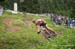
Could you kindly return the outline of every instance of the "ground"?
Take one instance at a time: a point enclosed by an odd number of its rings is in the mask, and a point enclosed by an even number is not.
[[[17,26],[14,26],[12,25],[15,20],[16,19],[9,18],[5,18],[3,21],[4,23],[7,27],[7,31],[14,32],[12,31],[17,31],[21,30],[21,27]]]
[[[35,26],[32,22],[32,19],[36,19],[40,18],[40,16],[30,15],[14,14],[6,12],[5,11],[2,17],[0,17],[0,49],[75,49],[75,45],[74,47],[75,43],[75,39],[74,41],[75,37],[74,34],[75,36],[75,29],[67,28],[66,28],[63,26],[61,26],[53,24],[53,23],[50,19],[49,17],[43,17],[47,23],[48,26],[57,32],[62,32],[64,33],[60,34],[57,36],[53,38],[51,38],[48,40],[45,39],[41,34],[37,34],[37,32],[35,30]]]

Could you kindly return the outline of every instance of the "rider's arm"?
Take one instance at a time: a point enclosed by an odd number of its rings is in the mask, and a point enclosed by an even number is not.
[[[38,34],[42,31],[41,30],[40,26],[36,25],[36,30]]]

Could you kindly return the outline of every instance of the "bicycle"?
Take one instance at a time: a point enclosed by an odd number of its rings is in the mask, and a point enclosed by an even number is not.
[[[54,31],[47,28],[41,26],[41,30],[40,33],[42,33],[42,34],[46,39],[54,37],[57,35],[55,31],[54,33]]]

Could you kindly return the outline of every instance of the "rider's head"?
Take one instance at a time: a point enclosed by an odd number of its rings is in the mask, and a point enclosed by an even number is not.
[[[36,19],[33,19],[32,22],[35,23]]]

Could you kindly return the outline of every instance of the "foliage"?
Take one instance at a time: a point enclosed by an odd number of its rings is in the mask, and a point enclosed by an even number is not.
[[[5,0],[5,2],[3,4],[4,8],[7,9],[12,9],[13,11],[13,6],[14,2],[17,2],[18,4],[18,10],[23,12],[36,13],[54,13],[68,16],[73,17],[75,16],[75,8],[74,3],[75,5],[75,0],[25,0],[22,2],[19,1],[21,0],[11,0],[13,1],[9,0]]]

